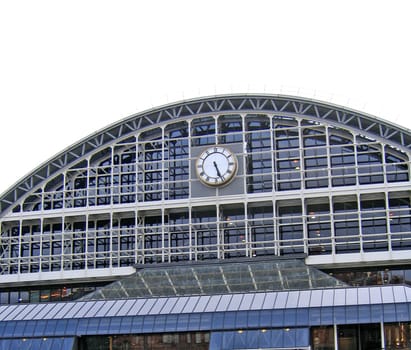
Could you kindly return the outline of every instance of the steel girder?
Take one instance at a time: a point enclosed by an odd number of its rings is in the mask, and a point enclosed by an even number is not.
[[[28,193],[36,189],[45,181],[76,162],[81,158],[91,154],[97,149],[133,134],[138,130],[151,127],[169,121],[193,117],[194,116],[221,113],[280,113],[286,115],[294,115],[320,121],[323,120],[338,127],[351,129],[357,132],[382,141],[407,152],[411,151],[411,131],[402,127],[368,114],[344,107],[321,101],[299,97],[280,95],[254,94],[234,94],[205,97],[177,102],[135,114],[119,121],[83,139],[69,147],[35,169],[30,174],[23,178],[1,195],[0,200],[0,215],[14,203]]]

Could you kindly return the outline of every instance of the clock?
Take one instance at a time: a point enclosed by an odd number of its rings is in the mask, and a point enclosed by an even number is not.
[[[237,159],[234,153],[231,152],[228,148],[220,146],[213,146],[206,149],[201,153],[196,162],[196,167],[197,175],[201,182],[209,186],[219,186],[227,184],[233,179],[237,171]]]

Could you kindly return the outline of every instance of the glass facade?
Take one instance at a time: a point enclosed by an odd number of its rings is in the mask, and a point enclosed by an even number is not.
[[[128,267],[136,264],[159,263],[262,256],[287,256],[304,253],[310,256],[376,252],[391,252],[411,249],[411,210],[409,184],[409,155],[398,148],[347,129],[301,117],[261,113],[257,114],[221,114],[170,122],[142,130],[133,135],[116,141],[78,162],[51,179],[45,180],[42,186],[15,205],[9,215],[3,216],[1,223],[2,262],[0,271],[2,275]],[[231,149],[238,159],[239,170],[234,182],[222,189],[211,189],[200,183],[193,170],[196,158],[204,147],[217,144]]]
[[[39,167],[0,197],[0,349],[24,348],[127,349],[230,349],[286,348],[329,350],[405,349],[410,347],[411,219],[410,163],[411,133],[403,128],[368,115],[322,102],[287,96],[240,95],[204,98],[172,104],[129,117],[78,142]],[[219,157],[208,159],[209,171],[215,172],[216,184],[202,180],[198,159],[224,149]],[[230,181],[226,181],[216,160],[223,154],[232,157]]]

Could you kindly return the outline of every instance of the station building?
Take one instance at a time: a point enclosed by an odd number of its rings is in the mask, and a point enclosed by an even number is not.
[[[246,94],[212,96],[174,103],[130,116],[88,136],[39,166],[0,196],[0,349],[123,350],[152,349],[297,349],[332,350],[411,349],[411,230],[410,177],[411,131],[387,121],[349,108],[315,100],[283,95]]]

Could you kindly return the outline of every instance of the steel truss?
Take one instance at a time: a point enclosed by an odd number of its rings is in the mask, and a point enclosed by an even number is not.
[[[0,200],[0,218],[6,210],[26,194],[35,190],[45,181],[76,162],[84,156],[92,154],[96,150],[117,140],[128,136],[139,130],[158,124],[177,119],[181,119],[213,113],[251,113],[255,112],[264,113],[280,113],[306,117],[316,120],[325,120],[330,124],[350,129],[372,138],[382,141],[405,151],[411,151],[411,131],[368,114],[344,107],[325,102],[293,96],[257,94],[241,94],[237,95],[225,95],[200,98],[174,103],[135,114],[119,121],[89,136],[66,149],[41,165],[1,195]]]

